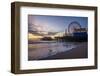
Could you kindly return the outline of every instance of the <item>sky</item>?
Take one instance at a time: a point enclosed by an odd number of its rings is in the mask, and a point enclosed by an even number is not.
[[[53,16],[39,15],[28,15],[28,28],[29,26],[28,30],[38,31],[53,32],[62,32],[66,29],[67,29],[69,24],[74,21],[78,22],[81,26],[83,28],[87,28],[88,26],[88,18],[86,17],[82,17],[68,16]]]

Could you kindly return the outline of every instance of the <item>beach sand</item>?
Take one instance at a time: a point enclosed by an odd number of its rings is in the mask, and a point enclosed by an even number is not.
[[[87,42],[83,42],[85,43],[82,43],[77,47],[65,52],[59,53],[55,55],[50,56],[46,58],[40,59],[38,60],[48,60],[61,59],[70,59],[83,58],[87,58],[88,56],[88,46]]]

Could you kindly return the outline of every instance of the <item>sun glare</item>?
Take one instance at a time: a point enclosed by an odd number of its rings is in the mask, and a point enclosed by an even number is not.
[[[28,39],[39,39],[43,37],[41,36],[40,36],[29,33],[28,35]]]

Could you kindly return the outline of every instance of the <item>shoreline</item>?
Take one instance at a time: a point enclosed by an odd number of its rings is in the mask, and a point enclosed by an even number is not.
[[[83,42],[85,43],[81,43],[78,47],[74,48],[72,48],[72,49],[65,52],[62,52],[55,55],[50,56],[45,58],[39,59],[37,60],[48,60],[61,59],[69,59],[82,58],[87,58],[88,56],[88,46],[87,42]]]

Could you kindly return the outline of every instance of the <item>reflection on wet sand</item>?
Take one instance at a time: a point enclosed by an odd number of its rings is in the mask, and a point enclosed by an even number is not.
[[[29,44],[28,51],[29,51],[28,54],[28,59],[31,60],[36,60],[48,57],[54,55],[55,55],[62,52],[68,51],[73,48],[77,47],[77,43],[73,42],[60,42],[46,41],[47,42],[43,41],[41,42],[34,43],[32,44],[33,43]]]

